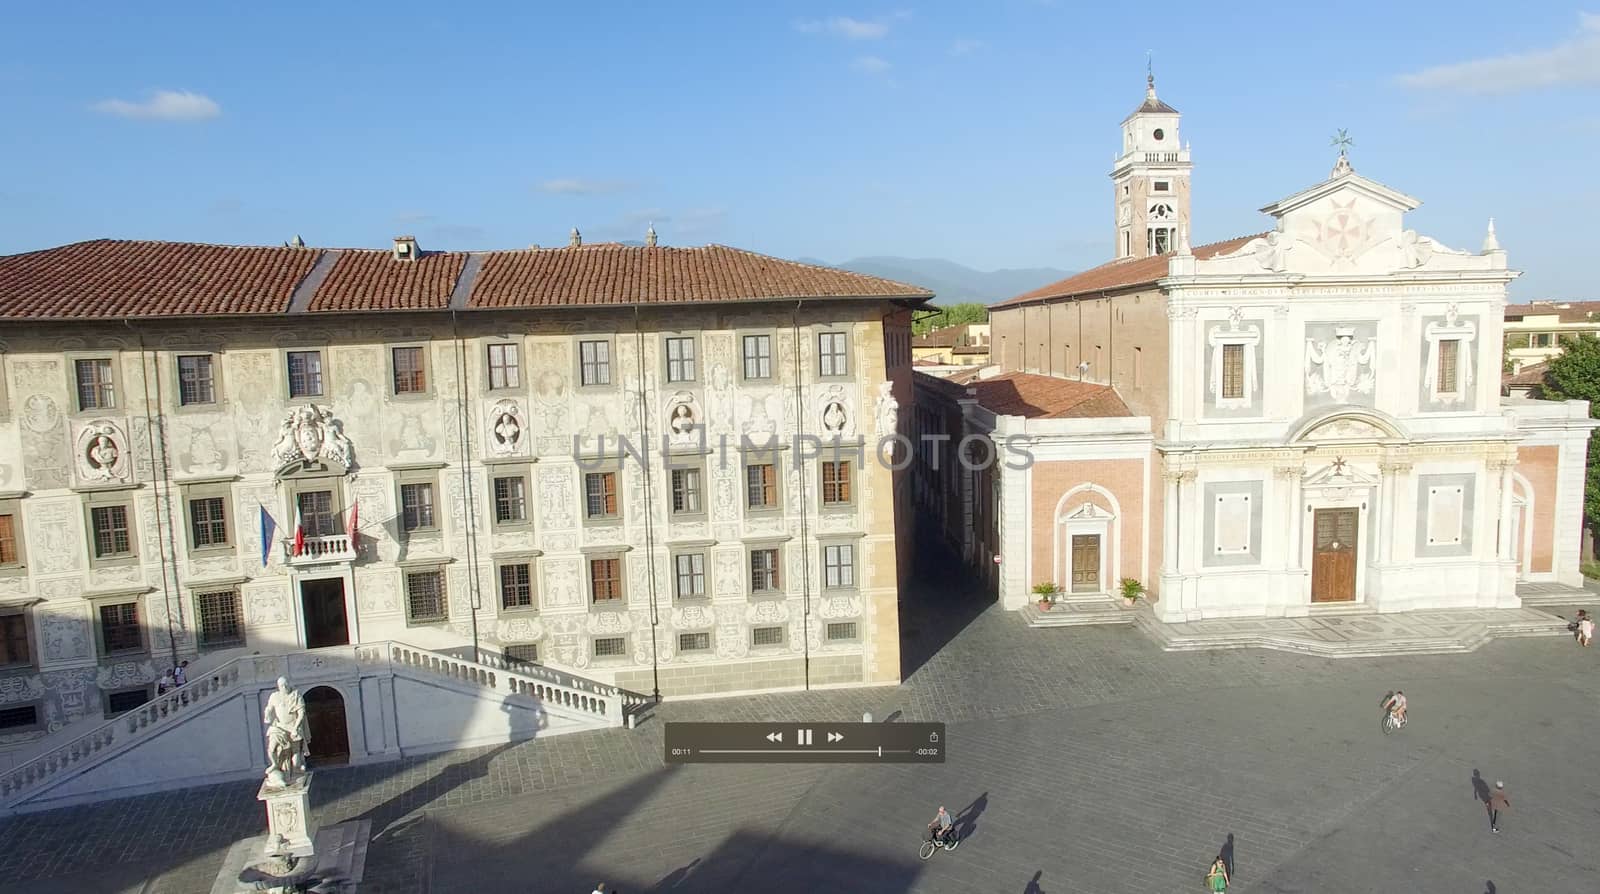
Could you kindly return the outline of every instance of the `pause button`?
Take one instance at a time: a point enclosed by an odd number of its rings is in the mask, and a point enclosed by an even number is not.
[[[796,742],[800,745],[808,745],[812,744],[812,729],[798,729],[796,736]]]

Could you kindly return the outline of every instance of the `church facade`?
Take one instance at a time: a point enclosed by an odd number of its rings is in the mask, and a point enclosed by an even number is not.
[[[1035,584],[1054,583],[1075,599],[1112,597],[1125,577],[1141,582],[1162,621],[1302,615],[1327,608],[1386,612],[1455,607],[1515,607],[1518,581],[1578,582],[1584,464],[1592,423],[1583,402],[1501,401],[1499,379],[1506,286],[1515,276],[1490,224],[1480,251],[1452,249],[1410,228],[1405,217],[1420,201],[1355,172],[1343,152],[1328,179],[1261,209],[1271,218],[1267,232],[1207,245],[1190,246],[1188,148],[1177,149],[1178,113],[1156,97],[1152,81],[1144,104],[1124,124],[1124,154],[1115,166],[1118,259],[990,308],[998,375],[959,394],[919,381],[920,392],[959,407],[962,431],[996,437],[1015,431],[1038,456],[1032,467],[1001,472],[996,556],[968,556],[975,566],[998,562],[998,589],[1007,606],[1022,608]],[[1116,409],[1061,403],[1061,387],[1107,390],[1122,402]],[[1042,382],[994,387],[1006,379],[1056,381],[1058,397],[1018,402],[1017,393],[1051,393]]]

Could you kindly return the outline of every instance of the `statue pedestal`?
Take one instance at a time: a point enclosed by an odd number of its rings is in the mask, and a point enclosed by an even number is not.
[[[313,840],[316,831],[309,805],[309,793],[313,772],[308,772],[282,786],[276,786],[271,779],[264,781],[256,797],[263,803],[267,813],[268,825],[267,841],[269,850],[280,836],[286,843],[281,850],[302,858],[313,855]]]

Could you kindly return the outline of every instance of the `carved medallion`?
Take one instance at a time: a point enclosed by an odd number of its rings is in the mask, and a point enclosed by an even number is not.
[[[524,442],[526,427],[522,411],[518,403],[510,399],[501,399],[493,405],[488,416],[489,433],[487,438],[491,454],[502,456],[514,455],[520,452]]]
[[[354,465],[353,446],[342,430],[342,425],[335,419],[329,409],[308,405],[290,411],[280,425],[279,436],[272,452],[272,458],[280,474],[296,465],[321,461],[333,461],[349,469]]]
[[[92,482],[126,481],[129,477],[129,452],[127,448],[127,438],[117,424],[109,420],[101,419],[89,422],[80,430],[77,440],[76,464],[80,479]]]

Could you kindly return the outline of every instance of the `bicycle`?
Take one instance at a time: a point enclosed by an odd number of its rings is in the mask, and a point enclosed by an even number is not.
[[[924,861],[930,859],[936,851],[942,848],[947,851],[954,851],[960,844],[960,835],[956,828],[952,826],[942,837],[937,837],[934,831],[929,829],[919,848],[919,857]]]
[[[1386,711],[1382,723],[1382,730],[1385,735],[1404,727],[1408,721],[1404,718],[1399,717],[1392,711]]]

